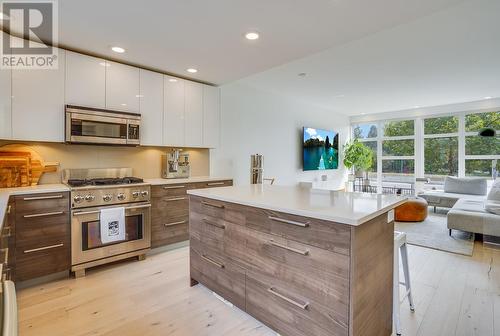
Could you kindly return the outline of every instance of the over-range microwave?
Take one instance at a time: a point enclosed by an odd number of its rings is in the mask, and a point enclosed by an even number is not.
[[[140,144],[140,129],[141,115],[136,113],[132,113],[102,109],[70,105],[66,105],[65,110],[65,141],[69,143],[94,144],[127,145],[136,146]]]

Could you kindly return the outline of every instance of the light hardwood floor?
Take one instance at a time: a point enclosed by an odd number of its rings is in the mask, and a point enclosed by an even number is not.
[[[91,335],[124,336],[174,335],[179,336],[191,336],[276,335],[272,331],[248,315],[223,303],[201,285],[189,288],[188,259],[188,248],[183,248],[154,255],[141,262],[132,261],[99,268],[88,272],[86,278],[62,280],[22,290],[18,292],[20,336],[87,336]],[[401,307],[403,336],[465,335],[500,336],[500,251],[483,248],[482,244],[476,243],[474,257],[467,257],[409,245],[409,257],[416,312],[410,313],[406,300]]]

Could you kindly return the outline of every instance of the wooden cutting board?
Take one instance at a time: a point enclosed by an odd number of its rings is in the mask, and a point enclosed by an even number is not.
[[[0,167],[3,166],[2,171],[0,187],[15,187],[22,186],[37,185],[43,173],[48,172],[57,172],[58,163],[45,163],[43,159],[32,147],[21,144],[8,144],[0,147]]]

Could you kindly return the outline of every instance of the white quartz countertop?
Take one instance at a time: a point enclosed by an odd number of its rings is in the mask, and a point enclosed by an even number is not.
[[[185,178],[167,179],[161,178],[148,179],[144,179],[144,182],[149,183],[152,185],[163,185],[172,184],[185,183],[208,182],[213,181],[232,180],[232,178],[224,177],[202,176],[197,176],[193,177]]]
[[[68,185],[60,184],[45,184],[43,185],[39,185],[26,187],[10,188],[0,188],[0,228],[2,227],[8,204],[9,197],[13,195],[34,194],[39,193],[58,192],[62,192],[69,191]]]
[[[356,226],[360,225],[392,209],[406,201],[406,196],[346,192],[311,189],[298,186],[250,185],[237,186],[206,189],[188,190],[188,194],[238,204],[307,217],[331,221]]]

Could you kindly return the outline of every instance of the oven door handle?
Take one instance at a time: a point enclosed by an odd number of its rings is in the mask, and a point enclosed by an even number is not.
[[[83,215],[100,213],[100,210],[96,210],[92,211],[87,211],[73,212],[73,215],[76,216]],[[144,205],[132,206],[123,208],[126,210],[137,209],[146,208],[150,208],[151,206],[151,204],[146,204]]]

